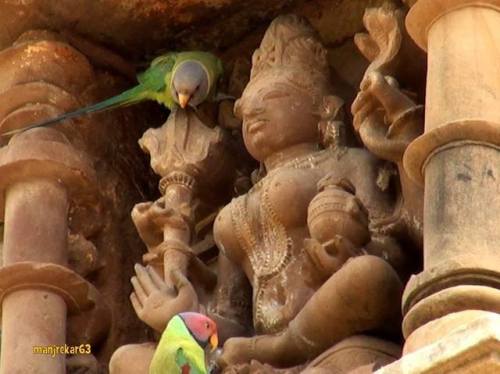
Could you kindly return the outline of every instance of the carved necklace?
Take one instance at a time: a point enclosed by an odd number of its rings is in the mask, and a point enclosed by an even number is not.
[[[314,168],[328,158],[334,157],[338,158],[337,151],[330,149],[324,149],[313,153],[295,158],[277,165],[276,167],[271,170],[260,180],[252,186],[252,190],[259,190],[265,178],[273,175],[277,172],[285,168],[302,169],[310,169]]]
[[[281,272],[288,264],[292,258],[291,253],[293,242],[285,227],[279,220],[269,196],[269,191],[276,173],[284,168],[303,169],[314,168],[324,160],[331,155],[329,150],[325,150],[316,153],[296,158],[280,165],[272,170],[249,191],[254,192],[261,190],[260,197],[260,218],[259,225],[251,225],[248,209],[248,193],[233,200],[231,207],[231,217],[233,229],[237,239],[248,258],[254,272],[254,289],[258,291],[254,295],[254,324],[263,328],[267,331],[274,331],[278,326],[279,321],[267,321],[262,312],[262,292],[267,282]]]

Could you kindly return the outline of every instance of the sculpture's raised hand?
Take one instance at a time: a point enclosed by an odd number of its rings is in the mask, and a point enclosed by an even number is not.
[[[171,318],[178,313],[188,311],[198,311],[199,307],[197,294],[188,279],[179,271],[175,270],[171,272],[171,278],[174,284],[174,289],[168,287],[164,281],[151,266],[146,267],[136,264],[135,267],[136,276],[132,277],[131,280],[134,290],[130,296],[130,300],[137,315],[142,321],[157,331],[162,332]]]
[[[360,85],[361,89],[351,108],[354,118],[353,123],[354,127],[359,134],[363,142],[368,149],[379,157],[395,162],[400,162],[408,144],[422,132],[422,117],[423,107],[417,104],[399,89],[398,83],[393,77],[385,76],[374,70],[366,77]]]

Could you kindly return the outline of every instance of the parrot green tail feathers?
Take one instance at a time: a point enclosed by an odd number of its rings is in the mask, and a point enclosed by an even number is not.
[[[149,98],[148,92],[140,84],[120,94],[95,104],[67,113],[61,115],[54,118],[48,119],[30,126],[8,131],[2,134],[2,136],[11,136],[17,133],[25,131],[30,129],[52,125],[60,122],[78,117],[83,115],[100,112],[105,110],[131,105]]]
[[[204,101],[212,101],[216,97],[218,81],[223,71],[221,60],[209,52],[192,51],[184,52],[170,52],[153,60],[149,68],[137,76],[139,85],[106,100],[41,122],[18,129],[10,130],[0,135],[8,136],[34,128],[47,126],[83,115],[132,104],[145,100],[153,100],[163,105],[171,111],[178,107],[185,109],[188,105],[195,108]]]

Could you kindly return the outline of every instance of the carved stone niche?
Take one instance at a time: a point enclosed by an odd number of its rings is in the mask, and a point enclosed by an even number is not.
[[[143,259],[153,264],[153,269],[136,265],[136,275],[131,280],[135,291],[130,297],[139,318],[161,333],[171,316],[181,311],[194,310],[206,313],[216,321],[225,341],[217,363],[226,373],[333,372],[368,372],[399,358],[400,304],[402,285],[398,272],[407,255],[401,237],[410,243],[415,238],[414,246],[418,248],[419,229],[418,193],[412,196],[409,189],[392,191],[385,182],[388,161],[400,166],[405,147],[418,130],[421,108],[394,86],[388,97],[397,99],[397,113],[407,113],[408,117],[399,118],[409,130],[385,140],[380,149],[397,150],[376,155],[368,149],[348,147],[342,134],[346,125],[341,115],[342,99],[333,96],[326,52],[315,32],[305,20],[296,16],[281,16],[272,22],[253,58],[251,78],[235,107],[236,116],[242,121],[243,139],[247,150],[261,165],[261,173],[250,190],[234,199],[220,210],[214,222],[213,237],[219,249],[217,278],[206,272],[211,287],[208,293],[197,288],[191,266],[199,264],[194,252],[193,229],[194,195],[203,200],[203,190],[195,187],[204,184],[213,187],[223,181],[218,168],[212,170],[215,181],[211,181],[208,166],[222,144],[216,130],[205,127],[193,112],[175,111],[162,128],[148,131],[141,142],[152,157],[152,167],[162,178],[162,196],[158,201],[138,204],[131,215],[149,251]],[[123,346],[116,351],[110,362],[111,373],[147,372],[154,349],[154,343]],[[140,287],[141,280],[156,279],[159,288],[147,294]],[[395,44],[389,48],[372,49],[374,59],[388,49],[398,53],[401,45]],[[192,276],[181,277],[183,292],[171,292],[171,286],[180,280],[175,272]],[[252,305],[252,323],[242,312],[247,305]],[[387,25],[399,35],[399,19]],[[241,292],[250,285],[252,294]]]

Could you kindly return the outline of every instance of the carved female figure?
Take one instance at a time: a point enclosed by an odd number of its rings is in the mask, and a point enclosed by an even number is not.
[[[263,163],[267,174],[246,194],[235,199],[220,212],[214,227],[214,235],[221,253],[244,271],[253,288],[253,322],[257,337],[232,339],[226,343],[220,360],[223,365],[248,362],[253,359],[280,367],[302,364],[348,336],[364,331],[382,327],[385,319],[396,318],[400,284],[397,276],[386,262],[372,256],[357,257],[341,267],[347,259],[361,253],[363,245],[368,244],[369,238],[359,240],[358,231],[340,228],[338,236],[333,226],[331,238],[310,238],[315,228],[308,226],[308,210],[318,191],[318,183],[335,185],[342,190],[342,181],[354,188],[345,190],[345,201],[336,202],[356,223],[367,226],[366,208],[372,221],[390,214],[391,200],[375,183],[381,162],[362,149],[348,148],[341,144],[325,149],[319,146],[318,123],[330,120],[338,111],[338,100],[331,96],[326,52],[309,26],[302,20],[293,16],[279,17],[272,23],[253,59],[251,80],[234,110],[242,120],[245,145],[252,156]],[[347,305],[344,298],[351,299],[353,305]]]

